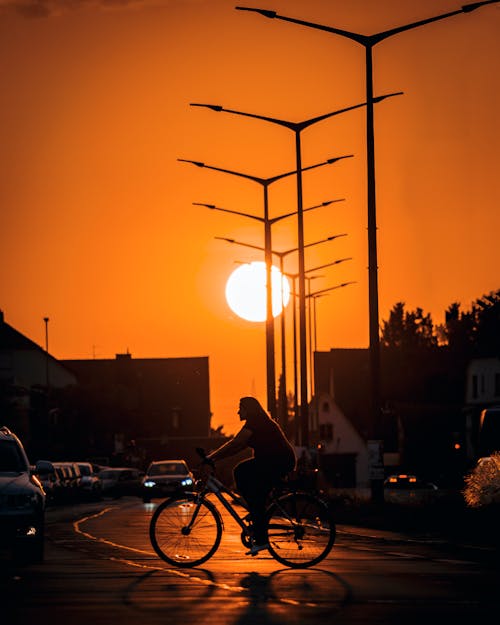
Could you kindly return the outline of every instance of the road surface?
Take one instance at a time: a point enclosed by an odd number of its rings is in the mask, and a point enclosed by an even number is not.
[[[130,625],[134,623],[142,625],[281,625],[344,624],[429,625],[446,622],[479,622],[497,613],[497,594],[500,587],[500,573],[496,553],[489,549],[477,549],[385,532],[339,525],[336,544],[328,559],[311,569],[291,570],[274,561],[267,552],[254,557],[246,556],[233,520],[225,518],[225,530],[221,545],[214,557],[198,569],[175,569],[159,559],[149,543],[148,524],[156,503],[144,505],[139,498],[127,498],[50,509],[47,514],[46,558],[44,564],[16,566],[3,561],[0,571],[2,625]]]

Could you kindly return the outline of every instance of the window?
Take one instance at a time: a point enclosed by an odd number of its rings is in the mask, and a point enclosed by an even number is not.
[[[326,400],[323,404],[322,408],[322,412],[327,413],[331,412],[330,411],[330,406],[328,402]]]
[[[495,373],[494,382],[494,393],[495,397],[500,397],[500,373]]]
[[[330,441],[333,440],[333,424],[331,423],[323,423],[325,424],[320,424],[319,430],[319,434],[320,440],[326,441]]]
[[[477,375],[473,375],[472,378],[472,397],[473,399],[477,399],[478,397],[478,379]]]

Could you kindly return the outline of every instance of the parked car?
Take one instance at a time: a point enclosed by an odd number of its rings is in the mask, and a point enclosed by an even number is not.
[[[5,426],[0,428],[0,548],[7,554],[13,555],[17,559],[36,562],[43,562],[44,550],[44,532],[46,495],[41,483],[35,473],[35,468],[30,466],[25,450],[19,438]]]
[[[78,465],[72,462],[65,461],[63,462],[54,462],[53,464],[60,477],[62,486],[61,491],[61,499],[68,500],[75,500],[79,498],[81,494],[81,474]]]
[[[102,495],[102,483],[98,474],[94,472],[93,465],[89,462],[78,462],[77,465],[81,473],[81,483],[80,485],[81,493],[84,498],[99,499]]]
[[[142,479],[145,473],[136,468],[124,467],[109,467],[100,471],[98,475],[102,485],[102,493],[104,496],[119,497],[126,495],[139,495],[141,489]]]
[[[161,461],[154,461],[150,463],[142,482],[141,492],[144,503],[149,503],[154,497],[165,497],[178,490],[188,490],[192,487],[194,480],[193,475],[189,469],[187,463],[183,460],[163,460]]]
[[[57,501],[60,497],[61,485],[61,479],[53,463],[49,461],[39,460],[35,466],[36,474],[40,481],[46,494],[46,503]]]

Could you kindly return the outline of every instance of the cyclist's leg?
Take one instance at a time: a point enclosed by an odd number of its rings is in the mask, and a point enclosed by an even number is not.
[[[266,508],[267,498],[273,487],[277,477],[274,467],[272,467],[267,463],[260,462],[254,459],[250,459],[241,463],[235,467],[234,474],[236,484],[238,491],[245,499],[248,505],[253,527],[253,537],[255,545],[263,545],[267,544],[267,534],[266,529],[267,525]]]

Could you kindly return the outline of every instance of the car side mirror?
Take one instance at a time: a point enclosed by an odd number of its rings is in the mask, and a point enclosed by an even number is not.
[[[33,468],[32,466],[32,471],[36,474],[44,475],[55,472],[55,469],[52,463],[49,461],[38,460]]]

